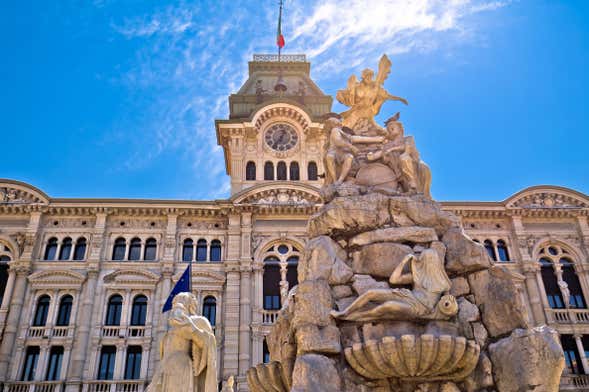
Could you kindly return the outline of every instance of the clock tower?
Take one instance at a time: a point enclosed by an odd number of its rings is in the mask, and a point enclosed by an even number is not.
[[[216,121],[217,143],[223,147],[227,174],[231,177],[231,194],[233,198],[241,194],[250,193],[258,188],[263,193],[262,197],[276,197],[280,189],[289,188],[318,188],[322,182],[323,164],[320,158],[325,138],[322,132],[322,116],[331,111],[332,98],[324,93],[310,78],[310,63],[306,61],[305,55],[281,55],[279,60],[277,55],[253,55],[253,61],[249,62],[249,77],[238,92],[229,97],[229,118]]]

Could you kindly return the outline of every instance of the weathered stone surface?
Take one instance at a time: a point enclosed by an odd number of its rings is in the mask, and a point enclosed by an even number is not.
[[[459,227],[459,221],[457,217],[451,213],[442,210],[439,204],[421,195],[413,196],[399,196],[390,198],[390,211],[394,224],[401,226],[420,226],[433,227],[438,235],[442,236],[446,231],[452,227]]]
[[[526,328],[528,319],[527,310],[508,270],[500,266],[494,265],[492,268],[470,274],[468,278],[471,291],[474,295],[475,302],[481,310],[483,323],[491,337],[496,337],[506,334],[516,328]]]
[[[346,297],[336,300],[336,304],[338,311],[342,311],[348,307],[352,302],[358,298],[357,296],[348,296],[350,297]]]
[[[529,329],[517,329],[508,337],[489,345],[489,350],[493,367],[494,378],[499,392],[547,391],[558,391],[561,374],[564,368],[564,355],[556,331],[546,326]]]
[[[349,282],[352,278],[354,274],[352,270],[345,262],[338,258],[335,261],[332,267],[330,276],[328,280],[329,284],[334,285],[341,285]]]
[[[293,383],[291,392],[341,392],[341,380],[333,360],[325,356],[316,354],[305,354],[297,358],[294,369],[293,376]]]
[[[288,382],[283,377],[283,373],[281,363],[272,361],[274,362],[259,364],[255,367],[250,368],[247,372],[247,378],[249,389],[253,392],[289,392],[289,387]]]
[[[447,250],[446,257],[446,270],[450,273],[463,273],[485,269],[490,267],[491,263],[487,252],[483,246],[473,241],[465,234],[461,228],[452,227],[442,236],[442,241],[446,246]]]
[[[371,230],[384,225],[390,223],[390,215],[388,211],[388,198],[383,195],[372,193],[371,194],[360,196],[353,196],[345,198],[340,197],[336,198],[329,203],[323,206],[319,212],[311,217],[308,223],[307,231],[310,238],[322,235],[352,235],[359,232]]]
[[[457,277],[450,280],[452,281],[452,282],[450,290],[450,294],[456,297],[460,297],[469,294],[470,290],[467,279],[463,277]]]
[[[482,323],[478,322],[474,323],[472,323],[472,328],[475,341],[482,347],[486,346],[487,341],[488,337],[488,333],[486,329]]]
[[[297,293],[295,297],[295,307],[292,325],[295,329],[304,324],[313,324],[319,326],[326,326],[333,323],[330,313],[333,307],[333,300],[330,288],[328,284],[325,280],[316,280],[314,281],[305,281],[298,284]]]
[[[407,254],[412,253],[411,247],[405,245],[393,243],[375,243],[363,247],[357,252],[353,252],[353,259],[352,268],[355,274],[368,274],[376,277],[389,278],[396,267]]]
[[[474,371],[469,377],[465,379],[464,384],[464,389],[468,392],[482,391],[485,388],[493,386],[494,383],[492,369],[492,364],[489,358],[485,353],[481,353],[478,363]]]
[[[369,275],[356,274],[353,278],[353,282],[352,286],[355,292],[359,295],[361,295],[367,291],[373,289],[383,289],[391,288],[387,282],[379,282],[377,281]]]
[[[352,296],[353,294],[351,287],[347,285],[337,285],[331,287],[332,291],[332,294],[335,300],[336,300],[347,297]]]
[[[393,191],[396,187],[396,181],[398,177],[388,166],[381,163],[373,163],[364,165],[359,169],[356,175],[356,184],[365,186],[386,185],[393,187]]]
[[[296,332],[297,355],[301,355],[309,353],[337,354],[341,351],[340,338],[340,330],[335,326],[318,327],[314,325],[303,325],[298,328]]]
[[[328,280],[331,276],[333,267],[336,261],[346,260],[347,255],[344,249],[336,242],[329,237],[325,236],[320,236],[309,241],[305,249],[304,256],[299,262],[298,269],[298,281],[322,279]]]
[[[478,307],[470,302],[464,298],[460,298],[457,300],[459,308],[458,315],[458,319],[460,323],[465,323],[478,321],[480,315]]]
[[[362,246],[382,242],[403,242],[426,243],[438,240],[435,232],[432,228],[413,226],[409,227],[393,227],[365,232],[355,236],[350,241],[350,246]]]

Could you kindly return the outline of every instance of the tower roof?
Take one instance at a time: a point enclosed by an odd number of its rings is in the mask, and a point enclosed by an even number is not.
[[[326,94],[310,79],[310,65],[304,54],[290,54],[280,55],[280,62],[277,54],[254,54],[253,61],[248,62],[249,74],[248,79],[236,94],[232,94],[229,98],[230,112],[230,119],[247,118],[261,105],[266,102],[281,99],[297,101],[309,113],[313,116],[320,116],[331,111],[332,97]],[[283,92],[275,91],[275,86],[278,80],[281,75],[287,91]]]

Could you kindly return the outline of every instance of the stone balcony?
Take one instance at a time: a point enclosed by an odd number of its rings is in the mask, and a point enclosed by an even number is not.
[[[75,326],[32,326],[28,328],[26,336],[29,338],[74,338]]]
[[[30,382],[16,382],[6,383],[4,386],[4,390],[7,392],[62,392],[65,390],[64,381],[32,381]]]
[[[144,380],[98,380],[94,381],[86,381],[83,385],[82,392],[142,392],[145,390],[147,382]]]
[[[151,326],[102,326],[100,336],[104,337],[117,338],[134,338],[151,337]]]
[[[589,324],[589,309],[559,309],[545,308],[545,312],[547,317],[548,324]]]
[[[567,374],[563,374],[561,378],[560,387],[560,391],[589,391],[589,375],[581,375]]]
[[[267,310],[263,309],[259,312],[261,312],[262,318],[262,324],[265,325],[272,325],[276,320],[278,318],[279,310]]]

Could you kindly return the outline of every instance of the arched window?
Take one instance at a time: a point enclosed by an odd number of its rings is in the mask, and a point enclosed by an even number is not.
[[[69,237],[67,237],[63,239],[59,254],[59,260],[69,260],[71,251],[72,249],[72,239]]]
[[[113,254],[112,259],[116,261],[124,260],[126,251],[126,241],[124,238],[120,237],[115,240],[115,241],[113,249]]]
[[[152,238],[148,238],[146,241],[145,245],[144,254],[144,260],[149,261],[151,261],[156,260],[157,248],[157,243],[156,239]]]
[[[299,257],[297,256],[292,256],[287,259],[287,271],[286,278],[289,286],[289,290],[293,288],[294,286],[298,285],[298,272],[297,272]]]
[[[206,261],[207,257],[207,241],[204,239],[199,239],[197,242],[196,257],[196,261]]]
[[[122,307],[123,299],[121,295],[116,294],[111,296],[108,302],[105,323],[105,325],[116,326],[120,325]]]
[[[128,260],[132,261],[136,261],[140,260],[141,256],[141,240],[138,238],[133,238],[130,243],[129,255]]]
[[[510,261],[509,254],[505,241],[501,239],[497,241],[497,246],[498,256],[500,261]]]
[[[318,180],[318,171],[317,164],[314,162],[312,161],[308,163],[308,180],[314,181]]]
[[[144,326],[146,322],[147,302],[147,297],[143,295],[137,295],[133,300],[131,316],[131,325],[136,326]]]
[[[246,165],[246,180],[248,181],[252,181],[256,180],[256,164],[252,161],[248,161]]]
[[[42,295],[38,300],[34,317],[33,322],[33,326],[45,326],[47,321],[48,312],[50,304],[50,297],[47,295]]]
[[[184,240],[183,244],[182,253],[182,261],[189,262],[193,261],[193,240],[189,238]]]
[[[106,345],[102,346],[99,363],[97,378],[99,380],[112,380],[114,377],[114,372],[115,362],[117,347],[113,345]]]
[[[48,240],[45,251],[44,260],[54,260],[56,257],[58,242],[57,238],[53,237]]]
[[[211,242],[210,253],[210,261],[221,261],[221,242],[218,240],[214,240]]]
[[[280,283],[281,279],[280,266],[278,257],[270,256],[264,260],[263,275],[263,306],[265,310],[279,310],[281,307]]]
[[[494,245],[493,245],[492,241],[489,240],[485,240],[483,244],[489,255],[493,261],[497,261],[497,257],[495,251]]]
[[[274,180],[274,166],[272,162],[269,161],[264,164],[264,180]]]
[[[211,296],[206,296],[203,302],[203,316],[208,319],[212,327],[216,325],[216,301],[215,297]]]
[[[294,161],[290,163],[290,173],[289,179],[292,181],[296,181],[300,180],[299,164],[295,161]]]
[[[277,180],[287,180],[287,167],[285,162],[284,161],[280,161],[277,165]]]
[[[562,295],[559,288],[557,278],[555,274],[553,262],[548,258],[544,257],[539,260],[541,265],[541,275],[547,299],[550,307],[554,309],[561,309],[565,307]]]
[[[124,379],[131,380],[136,379],[140,379],[141,368],[142,348],[141,346],[128,346],[126,359]]]
[[[270,361],[270,354],[266,339],[264,337],[263,344],[263,363],[269,363]]]
[[[81,237],[77,239],[76,244],[74,250],[74,254],[73,259],[76,261],[84,260],[85,259],[86,247],[86,239],[83,237]]]
[[[572,308],[584,309],[587,308],[584,298],[580,282],[578,277],[575,271],[573,263],[570,259],[566,257],[560,258],[560,262],[562,273],[562,279],[567,283],[570,293],[570,297],[569,306]]]
[[[24,361],[20,381],[33,381],[35,377],[35,373],[38,360],[40,352],[40,346],[28,346],[26,350],[25,360]]]
[[[59,306],[57,318],[56,323],[57,326],[68,326],[70,321],[71,311],[72,309],[73,299],[71,295],[66,295],[61,298]]]

